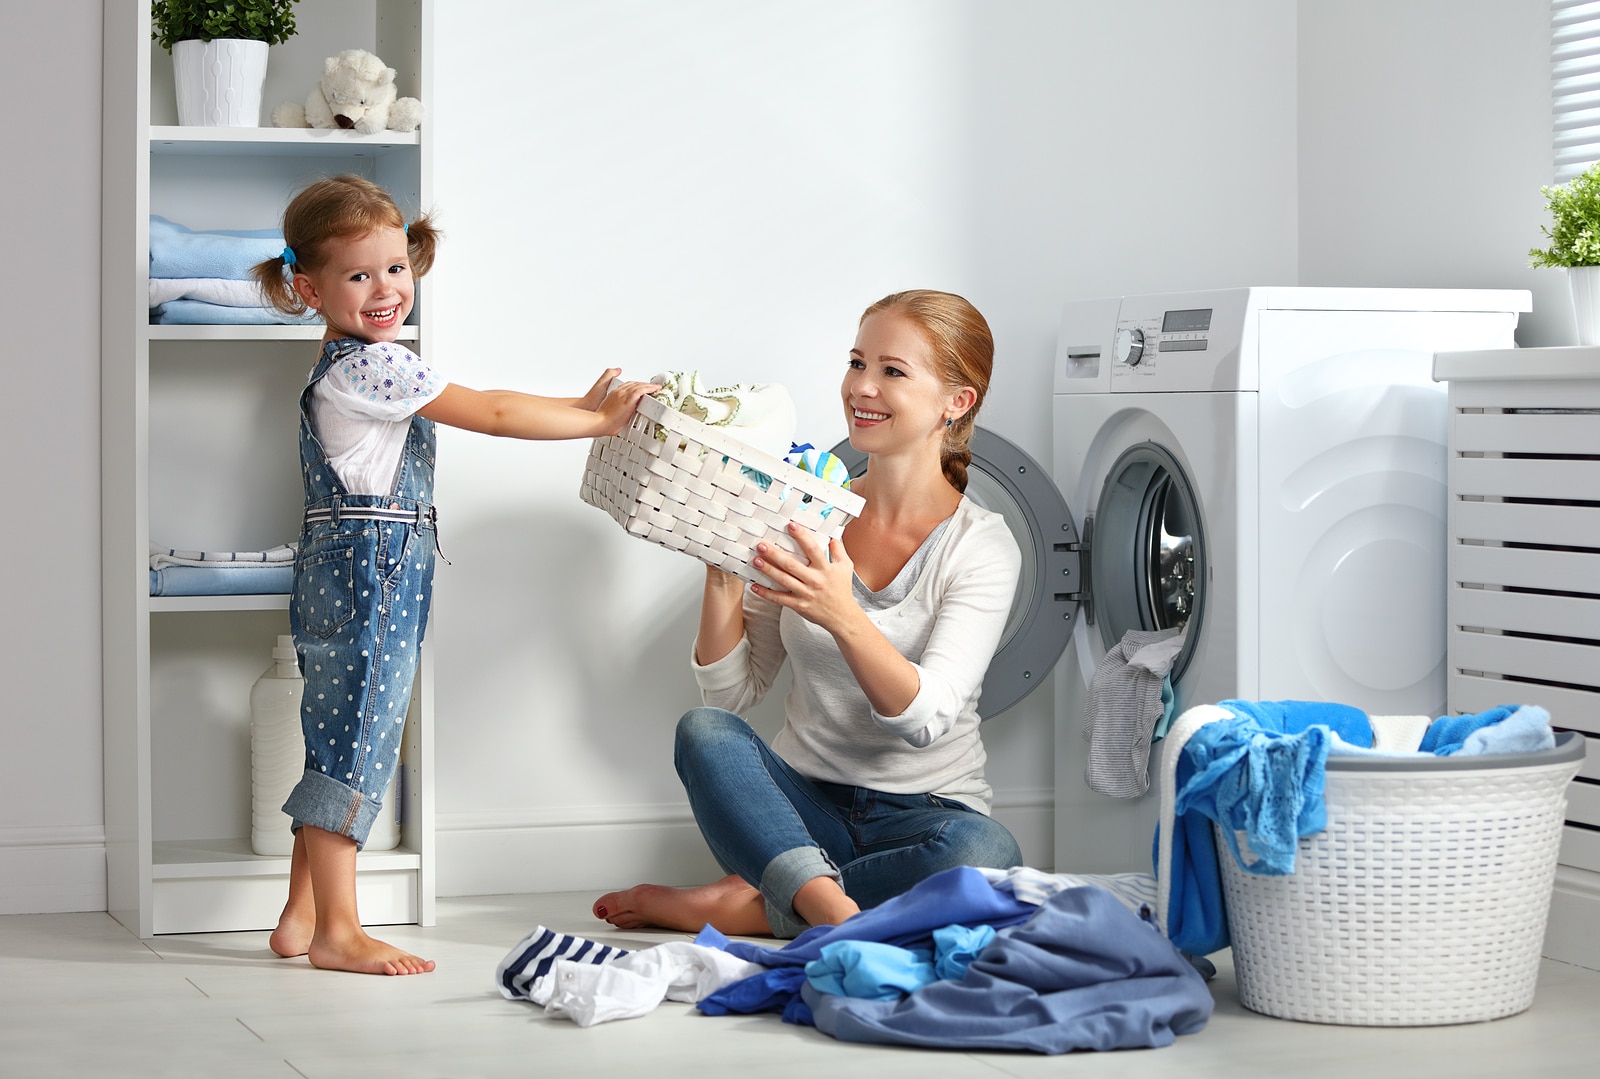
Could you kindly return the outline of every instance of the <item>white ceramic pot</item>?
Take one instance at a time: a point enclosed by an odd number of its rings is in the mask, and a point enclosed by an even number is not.
[[[1600,345],[1600,266],[1568,267],[1568,274],[1579,345]]]
[[[215,39],[211,41],[188,40],[175,42],[172,49],[179,124],[186,126],[260,127],[262,88],[267,67],[268,45],[260,40]]]

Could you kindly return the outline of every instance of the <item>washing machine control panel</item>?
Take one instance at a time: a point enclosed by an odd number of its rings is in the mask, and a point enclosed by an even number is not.
[[[1193,303],[1198,297],[1173,296],[1161,304],[1124,304],[1118,316],[1111,351],[1110,382],[1113,389],[1138,390],[1169,390],[1194,388],[1188,384],[1196,379],[1202,384],[1212,381],[1210,371],[1220,359],[1216,350],[1226,351],[1228,317],[1217,318],[1217,308]]]

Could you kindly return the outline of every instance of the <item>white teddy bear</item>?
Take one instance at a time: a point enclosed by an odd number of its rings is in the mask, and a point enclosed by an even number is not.
[[[394,82],[396,72],[373,53],[351,48],[324,60],[324,74],[303,105],[286,101],[274,109],[271,117],[274,127],[350,128],[361,134],[374,134],[385,130],[412,131],[420,126],[423,110],[422,102],[410,97],[398,97]]]

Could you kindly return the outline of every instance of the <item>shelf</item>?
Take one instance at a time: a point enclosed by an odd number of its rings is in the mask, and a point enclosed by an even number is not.
[[[188,596],[150,596],[150,613],[288,610],[289,596],[285,594],[251,594],[244,595]]]
[[[339,156],[343,157],[380,156],[416,148],[419,144],[418,132],[388,132],[365,135],[342,129],[152,126],[149,130],[149,149],[152,154],[203,155]]]
[[[301,325],[277,324],[263,325],[149,325],[148,340],[155,341],[314,341],[322,339],[326,328],[322,323]],[[400,328],[397,341],[416,341],[419,337],[419,327],[408,323]]]
[[[289,856],[262,856],[254,854],[248,838],[213,840],[161,841],[154,842],[152,852],[154,879],[175,879],[223,876],[236,877],[288,875],[290,864]],[[420,869],[421,854],[403,847],[387,851],[362,851],[357,856],[357,872],[371,872]]]

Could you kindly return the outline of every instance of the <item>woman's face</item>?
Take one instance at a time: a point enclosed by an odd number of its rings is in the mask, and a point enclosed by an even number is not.
[[[951,391],[943,385],[926,340],[916,323],[893,309],[874,312],[861,323],[840,391],[852,446],[865,453],[891,453],[931,441],[938,445],[946,417],[955,415]]]

